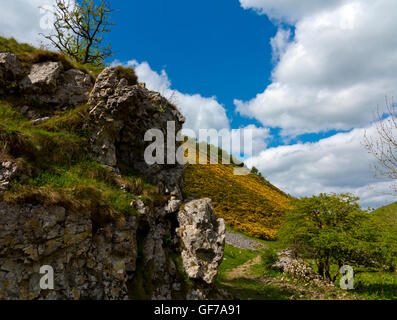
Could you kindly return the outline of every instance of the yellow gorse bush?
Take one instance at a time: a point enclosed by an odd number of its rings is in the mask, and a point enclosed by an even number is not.
[[[186,171],[185,178],[184,191],[186,195],[196,198],[200,198],[207,197],[212,199],[214,208],[218,217],[224,218],[227,224],[235,230],[243,232],[248,235],[267,240],[274,240],[281,225],[281,218],[290,207],[291,203],[290,198],[284,193],[271,184],[252,173],[246,176],[235,176],[233,172],[233,166],[220,164],[214,165],[188,165]]]

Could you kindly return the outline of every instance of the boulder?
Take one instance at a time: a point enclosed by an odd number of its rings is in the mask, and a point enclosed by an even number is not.
[[[89,94],[93,87],[93,83],[90,75],[86,74],[79,70],[74,69],[70,69],[62,74],[60,81],[61,84],[58,88],[56,94],[57,104],[64,105],[70,105],[74,106],[88,102]]]
[[[226,233],[225,222],[222,218],[217,220],[212,207],[212,203],[210,199],[203,199],[199,200],[194,200],[185,204],[182,210],[179,211],[178,216],[179,227],[177,231],[181,239],[182,245],[182,257],[185,270],[190,279],[200,280],[209,285],[213,284],[218,273],[218,268],[223,259],[225,244],[225,231]]]
[[[176,164],[148,165],[144,158],[145,150],[151,142],[145,142],[144,138],[147,131],[153,129],[160,130],[166,138],[168,122],[174,123],[176,132],[180,131],[185,120],[177,108],[159,94],[148,90],[140,85],[129,85],[127,80],[119,77],[117,68],[106,68],[98,77],[89,99],[92,132],[91,141],[91,148],[93,156],[101,163],[107,166],[117,168],[122,166],[132,168],[139,171],[153,183],[159,186],[161,192],[182,199],[181,185],[183,180],[184,166]],[[181,145],[177,142],[176,149]],[[164,153],[167,154],[167,148]]]
[[[88,102],[88,97],[93,85],[90,75],[75,69],[64,70],[63,65],[59,62],[45,62],[36,64],[32,66],[28,75],[20,82],[19,87],[26,101],[42,105],[43,104],[53,106],[60,108],[67,106],[74,106]]]
[[[0,93],[4,93],[6,88],[6,87],[10,85],[21,77],[23,73],[23,69],[21,64],[17,56],[11,53],[0,53]]]
[[[57,81],[63,69],[62,63],[58,62],[45,62],[43,63],[39,63],[32,66],[29,74],[21,81],[20,86],[21,90],[26,94],[42,94],[46,95],[50,93],[55,93],[57,86]]]

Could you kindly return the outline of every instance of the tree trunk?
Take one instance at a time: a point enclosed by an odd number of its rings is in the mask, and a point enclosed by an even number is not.
[[[318,271],[319,275],[323,278],[324,278],[324,262],[320,259],[322,258],[320,258],[317,263]]]

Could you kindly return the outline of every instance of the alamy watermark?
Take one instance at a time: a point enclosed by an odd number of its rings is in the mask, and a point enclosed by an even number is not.
[[[51,266],[47,265],[40,267],[40,273],[42,276],[40,279],[40,288],[43,290],[54,290],[54,270]]]
[[[341,279],[340,280],[340,288],[344,290],[354,290],[354,269],[350,266],[346,265],[342,267],[341,268],[339,272],[343,275]]]
[[[42,30],[52,30],[54,27],[55,18],[54,15],[54,8],[56,4],[56,1],[54,0],[52,5],[47,4],[42,6],[39,6],[38,8],[40,12],[40,19],[39,23]]]
[[[189,164],[208,164],[212,165],[217,164],[235,164],[234,171],[234,175],[246,175],[250,173],[250,170],[232,154],[237,155],[244,159],[252,157],[253,141],[253,130],[249,129],[233,130],[200,129],[198,138],[193,130],[187,129],[176,132],[176,125],[174,121],[169,121],[167,124],[167,131],[165,135],[161,129],[151,129],[147,131],[144,137],[145,142],[152,142],[145,150],[144,157],[146,164],[151,165],[174,165],[177,163],[182,165]],[[199,141],[203,143],[190,142],[184,143],[186,137],[189,137],[189,141]],[[181,145],[177,147],[178,141]]]

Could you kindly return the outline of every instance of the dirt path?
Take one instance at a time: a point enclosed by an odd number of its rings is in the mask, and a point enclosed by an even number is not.
[[[251,269],[252,267],[261,263],[261,257],[259,254],[257,257],[237,267],[226,273],[226,281],[230,284],[236,279],[244,279],[257,282],[267,286],[274,286],[282,290],[294,292],[296,293],[289,298],[292,300],[343,300],[350,300],[355,298],[346,292],[344,292],[332,287],[328,288],[317,287],[298,283],[287,278],[270,278],[266,277],[262,278],[256,278],[251,275]]]
[[[246,278],[250,273],[251,268],[255,265],[259,264],[261,261],[261,257],[259,254],[257,257],[233,269],[226,274],[226,279],[229,281],[239,278]]]

